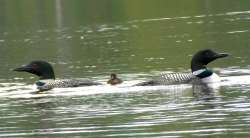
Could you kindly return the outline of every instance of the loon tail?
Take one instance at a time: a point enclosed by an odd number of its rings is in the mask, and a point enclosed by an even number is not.
[[[139,83],[134,86],[148,86],[163,85],[167,85],[180,84],[191,83],[196,80],[199,79],[191,73],[169,73],[167,74],[162,74],[158,77],[152,80],[144,82]]]

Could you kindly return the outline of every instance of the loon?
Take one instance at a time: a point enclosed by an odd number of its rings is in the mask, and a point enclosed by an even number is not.
[[[211,70],[210,70],[205,66],[209,63],[219,58],[223,58],[228,56],[230,54],[224,53],[218,53],[210,49],[199,50],[192,58],[191,63],[191,71],[193,72],[187,73],[177,73],[161,74],[159,78],[149,81],[139,83],[134,86],[145,86],[164,85],[178,84],[189,83],[203,83],[203,84],[220,82],[221,80],[219,76]]]
[[[108,84],[114,85],[119,84],[123,82],[121,79],[117,78],[117,75],[113,73],[109,76],[111,77],[110,80],[107,81]]]
[[[14,69],[14,71],[23,72],[27,72],[38,76],[39,78],[39,79],[35,84],[38,90],[42,91],[49,90],[55,88],[63,88],[72,87],[87,86],[96,85],[100,85],[100,83],[94,82],[88,80],[70,79],[56,80],[52,65],[49,63],[45,61],[41,61],[37,60],[39,61],[33,61],[27,65]]]

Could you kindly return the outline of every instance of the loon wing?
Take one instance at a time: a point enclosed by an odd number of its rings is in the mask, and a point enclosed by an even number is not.
[[[135,85],[138,86],[151,86],[160,85],[164,85],[179,84],[190,83],[198,79],[198,78],[191,73],[170,73],[166,74],[162,74],[158,77],[152,80],[144,82],[143,82]]]
[[[161,84],[176,84],[189,83],[195,80],[196,79],[198,78],[191,73],[170,73],[168,74],[161,74],[161,76],[159,78],[159,82],[161,82]]]
[[[103,85],[101,83],[95,82],[88,80],[75,80],[76,82],[74,86],[76,87],[81,86],[86,86],[99,85]]]
[[[97,85],[101,85],[101,83],[93,82],[89,80],[72,79],[55,80],[50,80],[50,79],[48,80],[40,80],[37,82],[36,83],[37,89],[39,89],[39,91],[44,91],[49,90],[55,88],[66,88],[73,87],[88,86]]]
[[[57,85],[54,87],[61,88],[74,87],[85,86],[100,85],[102,84],[100,83],[94,82],[89,80],[73,79],[65,79],[63,80],[56,80],[54,83],[54,85]]]

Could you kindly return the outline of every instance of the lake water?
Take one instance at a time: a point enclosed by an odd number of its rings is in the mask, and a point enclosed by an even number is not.
[[[0,137],[86,137],[90,138],[101,137],[113,138],[138,137],[217,137],[221,138],[236,137],[250,137],[250,47],[250,1],[242,0],[223,0],[219,1],[213,0],[176,1],[164,0],[147,1],[139,0],[76,0],[72,1],[62,0],[49,0],[37,1],[1,0],[0,5],[0,61],[1,65],[0,72]],[[129,87],[131,85],[158,75],[162,72],[183,72],[190,71],[190,63],[193,53],[203,48],[210,48],[223,52],[229,52],[231,56],[209,64],[210,68],[229,81],[218,84],[210,88],[185,84],[181,85],[146,87]],[[30,74],[13,72],[13,69],[37,59],[49,61],[53,65],[57,78],[86,78],[105,83],[109,77],[110,73],[116,73],[124,80],[124,84],[113,86],[106,85],[76,88],[60,88],[42,93],[36,93],[32,85],[38,78]]]

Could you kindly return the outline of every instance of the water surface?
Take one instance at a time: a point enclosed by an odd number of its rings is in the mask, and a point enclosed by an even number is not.
[[[250,92],[248,79],[250,74],[250,51],[249,47],[250,41],[249,23],[250,15],[250,2],[242,0],[235,1],[231,0],[222,0],[218,2],[214,0],[194,1],[177,1],[159,0],[155,1],[113,0],[82,0],[68,1],[64,0],[22,1],[15,0],[11,1],[3,0],[0,4],[0,50],[1,54],[0,85],[0,137],[129,137],[249,137],[250,105]],[[227,83],[219,84],[213,89],[189,85],[146,87],[128,87],[133,84],[160,74],[160,72],[183,72],[190,71],[190,61],[194,52],[205,48],[211,48],[219,51],[231,53],[230,57],[219,60],[209,65],[217,74],[231,80]],[[36,93],[32,85],[38,78],[29,74],[12,72],[13,69],[36,59],[49,61],[54,67],[57,78],[88,78],[104,83],[108,78],[110,73],[117,73],[126,82],[119,86],[108,86],[56,89],[43,93]]]

